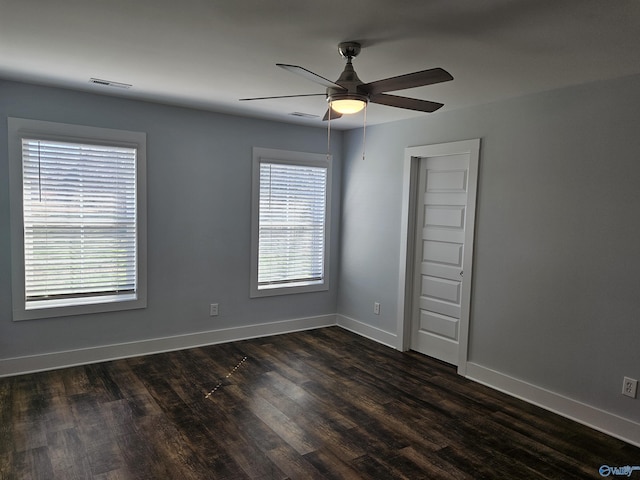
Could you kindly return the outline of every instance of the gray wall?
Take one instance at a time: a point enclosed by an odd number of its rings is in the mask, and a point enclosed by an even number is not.
[[[328,292],[249,299],[251,162],[253,146],[299,151],[326,153],[326,130],[224,115],[200,111],[10,82],[0,82],[0,359],[123,343],[204,331],[335,313],[337,292],[338,226],[340,203],[340,157],[342,134],[336,131],[332,138],[334,157],[334,191],[332,241],[331,288]],[[7,142],[7,116],[147,132],[148,203],[148,308],[141,310],[41,320],[13,322],[11,316],[9,209]],[[220,317],[209,318],[209,303],[220,303]]]
[[[361,160],[361,130],[346,132],[343,160],[343,202],[341,232],[341,265],[338,313],[390,332],[397,333],[398,282],[402,172],[405,147],[477,138],[481,139],[469,361],[637,422],[640,418],[639,401],[620,396],[623,376],[640,377],[640,76],[574,87],[457,111],[438,113],[421,119],[368,127],[366,160]],[[382,302],[381,316],[373,315],[373,301]]]
[[[321,152],[327,147],[325,130],[249,119],[9,82],[0,82],[0,132],[6,132],[6,116],[145,131],[148,135],[148,247],[149,307],[145,310],[22,322],[11,321],[7,133],[0,134],[0,359],[126,342],[324,314],[339,313],[393,334],[397,333],[398,284],[402,169],[405,147],[482,137],[479,184],[469,361],[640,423],[639,401],[620,396],[623,375],[640,378],[640,276],[640,134],[640,76],[571,88],[392,124],[368,127],[366,160],[361,159],[361,129],[331,135],[335,160],[331,288],[330,292],[249,300],[249,235],[251,146]],[[208,317],[208,303],[220,302],[221,317]],[[381,316],[372,315],[373,301],[382,302]]]

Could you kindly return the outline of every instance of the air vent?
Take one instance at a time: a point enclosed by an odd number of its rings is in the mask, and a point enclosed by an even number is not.
[[[132,87],[132,86],[133,85],[124,83],[106,80],[102,79],[94,78],[90,78],[89,82],[95,84],[104,86],[124,89],[128,89]]]
[[[310,114],[306,113],[298,112],[294,112],[290,113],[290,115],[298,117],[307,118],[319,118],[319,115]]]

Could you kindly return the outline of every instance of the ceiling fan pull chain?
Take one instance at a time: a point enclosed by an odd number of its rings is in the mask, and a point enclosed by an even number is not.
[[[363,162],[365,159],[366,136],[366,129],[367,109],[367,104],[365,104],[364,111],[363,133],[363,138],[362,157]]]
[[[327,127],[327,160],[329,159],[330,155],[330,143],[331,123],[331,111],[332,113],[331,106],[328,110]]]

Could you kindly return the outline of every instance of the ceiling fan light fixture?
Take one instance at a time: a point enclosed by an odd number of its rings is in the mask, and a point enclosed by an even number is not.
[[[368,96],[363,94],[355,93],[336,93],[329,95],[328,99],[331,109],[341,114],[352,114],[361,111],[366,105],[368,101]]]
[[[340,100],[333,100],[330,104],[332,109],[337,112],[341,114],[351,114],[356,113],[362,110],[365,106],[366,102],[362,100],[358,99],[342,99]]]

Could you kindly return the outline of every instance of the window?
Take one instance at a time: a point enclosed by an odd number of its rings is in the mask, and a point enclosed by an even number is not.
[[[252,236],[252,252],[251,297],[328,290],[328,256],[329,220],[331,189],[331,158],[323,154],[313,154],[254,148],[253,157]]]
[[[21,320],[146,307],[146,238],[145,133],[140,133],[11,118],[9,122],[13,295],[14,320]]]

